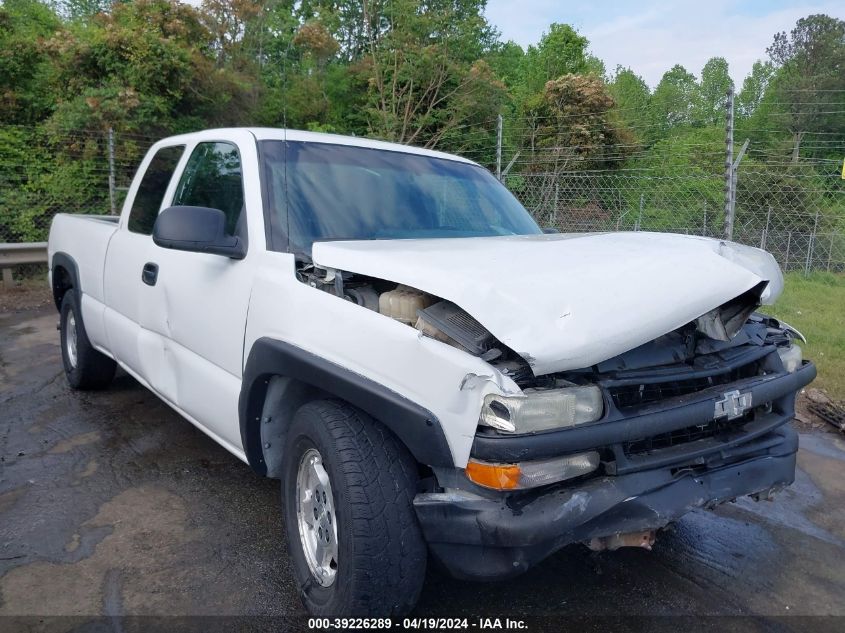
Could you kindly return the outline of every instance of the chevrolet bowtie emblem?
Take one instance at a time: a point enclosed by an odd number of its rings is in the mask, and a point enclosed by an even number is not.
[[[731,420],[742,417],[752,406],[752,393],[741,393],[737,390],[723,394],[722,399],[716,401],[715,405],[714,415],[715,419],[724,418]]]

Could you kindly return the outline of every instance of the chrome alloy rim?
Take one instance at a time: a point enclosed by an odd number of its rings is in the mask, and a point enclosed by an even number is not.
[[[66,322],[65,343],[66,351],[69,363],[73,369],[77,367],[77,328],[74,313],[70,311]]]
[[[338,566],[337,523],[330,480],[319,451],[314,448],[308,448],[300,460],[296,479],[297,519],[300,539],[307,563],[314,579],[322,586],[331,586],[336,578]]]

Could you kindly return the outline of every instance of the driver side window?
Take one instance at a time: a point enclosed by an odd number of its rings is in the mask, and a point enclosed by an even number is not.
[[[172,204],[176,206],[192,206],[207,207],[222,210],[226,217],[226,230],[229,235],[244,235],[240,225],[244,210],[244,199],[241,160],[237,148],[234,144],[225,142],[206,142],[198,144],[191,154],[180,181]]]

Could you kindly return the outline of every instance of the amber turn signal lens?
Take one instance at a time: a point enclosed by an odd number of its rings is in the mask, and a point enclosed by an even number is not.
[[[498,490],[508,490],[517,489],[522,475],[518,464],[493,464],[471,461],[467,465],[465,471],[468,478],[475,483],[482,486]]]

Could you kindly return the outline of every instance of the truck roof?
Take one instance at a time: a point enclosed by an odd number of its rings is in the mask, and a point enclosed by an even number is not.
[[[341,145],[390,151],[434,157],[471,164],[478,164],[473,161],[456,155],[403,144],[386,142],[367,138],[280,128],[254,127],[241,127],[237,128],[221,128],[204,130],[197,132],[164,138],[155,145],[173,142],[183,142],[203,140],[219,140],[221,133],[238,130],[250,132],[258,141],[269,140],[286,140]]]

